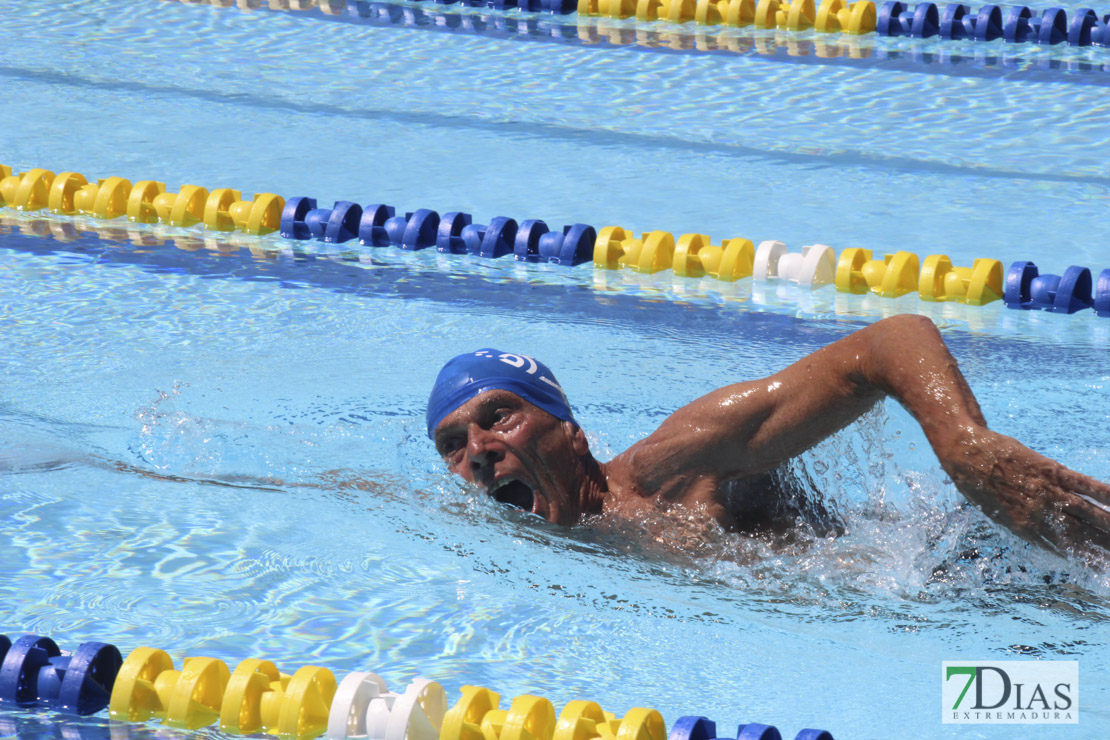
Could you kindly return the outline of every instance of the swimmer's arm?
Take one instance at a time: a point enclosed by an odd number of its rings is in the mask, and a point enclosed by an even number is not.
[[[728,386],[708,394],[677,411],[657,431],[634,448],[645,485],[665,493],[668,481],[704,477],[720,480],[741,478],[768,470],[797,455],[849,424],[887,395],[896,399],[916,418],[954,485],[989,516],[1027,539],[1053,548],[1077,542],[1095,542],[1110,549],[1110,486],[1070,470],[1011,439],[989,430],[976,399],[932,322],[923,317],[907,315],[885,319],[809,355],[767,379]]]

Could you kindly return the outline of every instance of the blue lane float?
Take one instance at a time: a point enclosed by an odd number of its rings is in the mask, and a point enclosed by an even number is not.
[[[668,740],[732,740],[731,736],[718,737],[716,723],[702,716],[683,716],[676,721],[668,736]],[[782,740],[782,735],[776,726],[755,723],[739,725],[734,740]],[[828,731],[815,729],[802,729],[793,740],[835,740]]]
[[[314,238],[329,243],[342,243],[357,237],[363,209],[357,204],[347,201],[337,201],[331,209],[318,208],[315,198],[297,197],[287,201],[281,215],[280,233],[283,238],[302,240]]]
[[[577,6],[576,0],[518,0],[517,5],[522,11],[529,12],[545,12],[558,15],[564,15],[576,12]]]
[[[1098,316],[1106,318],[1110,316],[1110,269],[1105,269],[1100,274],[1097,282],[1093,308]]]
[[[411,252],[435,246],[440,220],[438,213],[428,209],[420,209],[397,217],[394,207],[381,204],[376,204],[365,207],[358,229],[358,237],[362,246],[395,246]]]
[[[285,239],[314,240],[338,244],[357,239],[362,246],[384,247],[393,246],[412,251],[433,247],[444,254],[468,254],[493,259],[513,254],[518,261],[541,262],[566,266],[575,266],[591,260],[596,231],[592,226],[580,223],[564,226],[561,232],[551,230],[543,220],[531,219],[520,224],[514,219],[503,216],[494,217],[488,224],[475,224],[471,214],[463,212],[448,212],[441,217],[435,210],[423,209],[397,216],[394,206],[375,204],[364,207],[349,201],[337,201],[332,208],[318,208],[316,198],[294,197],[287,201],[281,215],[279,234]]]
[[[1067,38],[1068,44],[1072,46],[1089,46],[1093,45],[1105,47],[1110,46],[1110,14],[1105,14],[1100,17],[1091,9],[1084,8],[1074,11],[1071,23],[1068,27]]]
[[[487,258],[498,258],[513,253],[513,245],[516,239],[517,229],[517,223],[514,219],[506,217],[496,217],[490,221],[489,226],[470,223],[463,227],[461,233],[461,238],[465,246],[466,253]]]
[[[1062,8],[1049,8],[1038,16],[1028,6],[1015,6],[1008,9],[1003,28],[1003,39],[1009,43],[1021,43],[1030,42],[1045,45],[1056,45],[1068,40],[1067,16]]]
[[[46,708],[71,714],[88,715],[100,711],[108,706],[113,684],[122,664],[122,656],[114,645],[97,642],[85,642],[72,655],[63,655],[56,643],[49,638],[31,634],[23,636],[12,643],[5,636],[0,641],[0,651],[3,655],[0,664],[0,704],[22,708]]]
[[[472,223],[471,214],[458,212],[448,212],[440,219],[436,242],[437,251],[448,254],[464,254],[466,250],[461,231]]]
[[[1066,43],[1072,46],[1110,46],[1110,13],[1102,16],[1087,8],[1074,11],[1070,24],[1065,10],[1056,6],[1042,11],[1023,6],[1014,6],[1003,9],[996,5],[986,5],[976,12],[970,6],[962,4],[947,4],[942,11],[935,3],[927,2],[911,6],[901,2],[886,2],[880,8],[877,18],[876,33],[881,36],[923,38],[938,37],[949,40],[973,40],[989,42],[1001,38],[1008,43],[1035,43],[1048,46]]]
[[[909,6],[901,2],[885,2],[878,13],[876,32],[880,35],[895,37],[902,36],[914,38],[930,38],[939,34],[939,12],[935,3],[919,3],[911,12]]]
[[[546,223],[541,220],[530,220],[522,223],[518,229],[514,252],[516,260],[527,262],[541,262],[569,266],[574,266],[591,260],[594,244],[597,238],[596,230],[592,226],[577,224],[564,226],[562,233],[550,231]]]
[[[552,232],[544,221],[536,219],[527,220],[519,224],[511,218],[499,217],[492,219],[488,226],[473,223],[471,213],[452,212],[444,215],[440,223],[436,242],[437,250],[443,253],[458,254],[466,253],[488,258],[498,258],[512,253],[518,262],[542,262],[571,267],[590,261],[596,236],[594,227],[581,223],[565,226],[561,232]]]
[[[1012,264],[1007,274],[1003,300],[1007,307],[1021,310],[1040,309],[1056,313],[1071,314],[1094,307],[1091,271],[1087,268],[1073,265],[1067,268],[1062,276],[1053,274],[1040,274],[1035,264],[1029,261],[1019,261]],[[1099,294],[1100,301],[1108,301],[1110,297]],[[1104,287],[1101,275],[1099,287]],[[1107,281],[1106,288],[1110,289],[1110,281]]]
[[[505,217],[497,217],[491,220],[489,225],[474,224],[472,215],[464,212],[448,212],[440,219],[435,244],[438,252],[446,254],[469,254],[493,258],[504,256],[512,251],[512,244],[516,239],[517,224],[515,220]]]
[[[947,40],[969,39],[979,41],[988,42],[1002,37],[1002,15],[1000,7],[995,5],[984,6],[977,14],[969,6],[961,4],[948,4],[941,15],[939,30],[940,37]]]
[[[0,667],[0,704],[25,708],[46,705],[39,702],[39,677],[49,665],[50,659],[61,655],[61,651],[52,639],[35,635],[25,635],[11,644]]]

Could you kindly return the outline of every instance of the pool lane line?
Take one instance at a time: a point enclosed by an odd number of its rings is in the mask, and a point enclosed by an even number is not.
[[[1040,273],[1033,260],[1017,260],[1004,272],[1000,260],[976,258],[971,266],[955,266],[945,254],[928,255],[923,261],[909,251],[898,251],[876,259],[871,249],[847,248],[838,255],[828,245],[812,244],[792,253],[782,241],[763,240],[756,249],[749,239],[731,238],[714,245],[708,235],[689,233],[675,238],[670,232],[655,230],[637,235],[616,225],[598,230],[582,222],[552,230],[540,219],[520,221],[501,215],[479,225],[469,213],[420,209],[402,215],[386,204],[363,205],[339,200],[330,208],[320,208],[314,198],[300,196],[288,199],[272,193],[256,194],[252,201],[233,188],[208,189],[186,184],[175,193],[166,190],[165,182],[110,177],[92,182],[77,172],[54,173],[40,168],[12,175],[11,168],[0,164],[0,206],[29,212],[45,210],[57,215],[83,215],[107,221],[123,217],[134,223],[161,224],[184,228],[202,225],[207,230],[260,236],[278,232],[286,240],[316,240],[336,245],[355,240],[365,247],[397,247],[412,252],[434,247],[440,253],[496,259],[510,254],[521,263],[539,262],[572,267],[591,261],[596,270],[628,270],[649,275],[667,270],[682,278],[710,277],[726,283],[750,277],[757,282],[788,281],[813,290],[831,284],[839,292],[896,298],[916,291],[922,301],[984,305],[1000,299],[1011,309],[1038,309],[1070,315],[1090,308],[1098,317],[1110,317],[1110,267],[1101,271],[1096,279],[1088,267],[1070,265],[1062,275]]]
[[[955,266],[946,254],[930,254],[922,261],[912,252],[899,251],[876,258],[871,249],[847,248],[837,256],[831,247],[821,244],[807,245],[792,253],[781,240],[763,240],[756,249],[748,239],[728,239],[715,246],[708,235],[684,234],[676,241],[668,231],[651,231],[638,238],[618,226],[601,229],[593,252],[595,269],[627,269],[649,274],[669,269],[677,276],[695,278],[710,277],[727,282],[750,277],[756,282],[787,281],[812,290],[832,284],[839,293],[872,294],[894,299],[915,291],[923,302],[956,302],[979,307],[1000,299],[1013,309],[1039,309],[1067,315],[1092,308],[1097,316],[1110,318],[1110,268],[1101,271],[1096,284],[1089,268],[1071,265],[1062,276],[1050,274],[1041,275],[1033,261],[1017,261],[1004,273],[1000,260],[977,257],[971,266]]]
[[[1110,85],[1110,61],[1054,58],[1041,47],[966,43],[920,48],[903,48],[898,41],[883,44],[879,36],[826,35],[825,39],[788,32],[750,28],[710,32],[711,26],[667,26],[653,28],[601,17],[579,16],[574,21],[553,17],[501,13],[470,8],[443,10],[443,5],[356,1],[349,12],[326,13],[318,5],[297,10],[297,17],[379,27],[399,27],[449,33],[600,48],[618,47],[647,53],[715,55],[741,55],[759,61],[808,65],[887,69],[948,76],[1077,84]],[[263,4],[253,10],[289,11]],[[239,7],[227,4],[216,7]]]
[[[115,644],[91,641],[80,644],[72,653],[63,653],[52,638],[29,633],[13,640],[0,633],[0,709],[49,709],[61,715],[89,716],[107,709],[112,721],[126,723],[158,722],[173,729],[195,731],[214,725],[223,733],[234,735],[272,734],[290,740],[309,740],[326,734],[328,740],[583,740],[716,740],[716,723],[697,715],[679,717],[669,732],[659,711],[637,706],[620,718],[589,700],[571,700],[557,717],[550,700],[532,695],[516,696],[507,709],[500,709],[500,694],[482,686],[463,685],[460,699],[450,707],[442,684],[418,676],[401,692],[390,692],[383,677],[371,672],[349,672],[341,681],[326,667],[307,665],[290,674],[282,673],[271,660],[247,658],[232,672],[224,661],[209,657],[185,657],[179,670],[167,651],[149,647],[135,648],[125,660]],[[782,740],[776,727],[750,722],[737,728],[736,740]],[[804,729],[794,740],[834,740],[827,730]]]
[[[456,302],[516,316],[520,321],[546,320],[553,305],[567,320],[589,324],[648,321],[654,326],[679,332],[699,331],[700,322],[711,314],[727,324],[733,337],[784,336],[798,317],[833,321],[838,329],[828,331],[826,344],[840,337],[844,326],[862,327],[872,319],[909,312],[925,315],[949,330],[958,326],[977,335],[1004,338],[1012,333],[1016,312],[969,309],[955,302],[925,303],[911,297],[893,301],[875,296],[802,289],[782,280],[722,282],[709,278],[699,280],[677,277],[672,271],[649,276],[631,271],[593,270],[441,254],[428,249],[419,252],[363,247],[352,241],[342,245],[283,239],[277,234],[257,237],[240,234],[131,223],[123,219],[111,221],[0,209],[0,254],[56,255],[71,267],[110,265],[125,266],[159,276],[262,283],[281,290],[317,289],[341,296],[436,303],[451,312]],[[1071,328],[1106,333],[1110,322],[1070,322]],[[675,303],[697,308],[697,312],[672,310]]]
[[[578,0],[579,15],[603,15],[613,18],[635,17],[639,21],[663,20],[675,23],[694,21],[699,24],[786,30],[857,35],[901,36],[925,39],[992,41],[1000,39],[1009,44],[1033,43],[1044,46],[1063,44],[1075,47],[1110,46],[1110,15],[1100,15],[1087,8],[1076,10],[1069,24],[1067,11],[1056,7],[1041,11],[1024,6],[1004,7],[988,4],[976,11],[964,4],[923,2],[915,5],[889,0],[878,6],[870,0],[820,0],[819,5],[812,0]]]
[[[1075,9],[1069,23],[1067,10],[1057,7],[1039,10],[1024,6],[983,5],[978,11],[965,4],[923,2],[912,6],[896,0],[885,0],[879,7],[871,0],[818,0],[679,0],[577,0],[576,6],[572,0],[460,0],[460,6],[564,15],[577,11],[578,17],[603,17],[616,20],[658,21],[670,24],[694,23],[704,26],[842,34],[985,42],[1000,40],[1008,44],[1024,44],[1110,47],[1110,14],[1100,14],[1088,8]],[[211,4],[219,7],[316,12],[328,17],[365,14],[364,8],[385,5],[389,3],[341,0],[212,0]],[[189,0],[179,0],[191,4],[204,4]],[[454,0],[437,4],[454,5]]]

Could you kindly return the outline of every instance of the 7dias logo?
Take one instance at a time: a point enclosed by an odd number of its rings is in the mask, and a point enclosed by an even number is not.
[[[944,661],[942,665],[942,722],[968,724],[1078,724],[1078,661],[1026,661],[966,662]]]

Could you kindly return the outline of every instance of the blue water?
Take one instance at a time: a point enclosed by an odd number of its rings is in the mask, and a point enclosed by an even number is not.
[[[793,247],[817,241],[839,248],[908,249],[923,255],[942,250],[965,261],[981,255],[1009,261],[1043,255],[1055,272],[1072,260],[1093,268],[1106,267],[1104,206],[1109,182],[1095,147],[1110,124],[1101,88],[1063,70],[1049,82],[949,76],[904,70],[771,63],[757,55],[660,54],[318,21],[292,13],[251,12],[165,2],[101,2],[10,2],[4,19],[6,115],[22,124],[4,139],[4,164],[143,178],[365,202],[382,199],[401,208],[467,209],[484,219],[497,215],[708,234],[780,239]],[[1083,51],[1109,60],[1107,49]]]
[[[213,238],[201,231],[90,224],[0,213],[0,313],[6,349],[0,407],[0,631],[50,633],[66,648],[90,638],[223,658],[268,657],[288,671],[307,663],[380,673],[397,689],[419,674],[443,682],[452,700],[463,683],[566,701],[587,697],[620,714],[634,705],[657,707],[671,723],[682,714],[778,724],[789,737],[805,726],[828,727],[839,737],[1012,737],[996,728],[941,726],[937,669],[941,660],[1042,658],[1080,661],[1081,725],[1020,729],[1023,737],[1105,737],[1109,730],[1108,571],[1039,553],[962,505],[909,415],[889,402],[795,463],[848,522],[849,535],[782,551],[693,522],[674,522],[673,536],[653,544],[599,528],[562,529],[495,506],[446,476],[421,428],[427,388],[443,358],[490,343],[541,357],[556,370],[598,455],[606,459],[646,434],[674,408],[723,383],[764,375],[883,314],[921,310],[940,324],[993,426],[1088,474],[1110,480],[1109,321],[938,304],[772,287],[614,274],[351,247]],[[1096,154],[1107,113],[1097,86],[1075,82],[966,77],[870,67],[803,65],[744,56],[668,54],[345,24],[298,16],[164,2],[6,3],[2,163],[333,198],[593,223],[852,246],[1034,260],[1045,267],[1106,266],[1105,180]],[[55,730],[25,713],[0,715],[0,734],[48,738]]]

